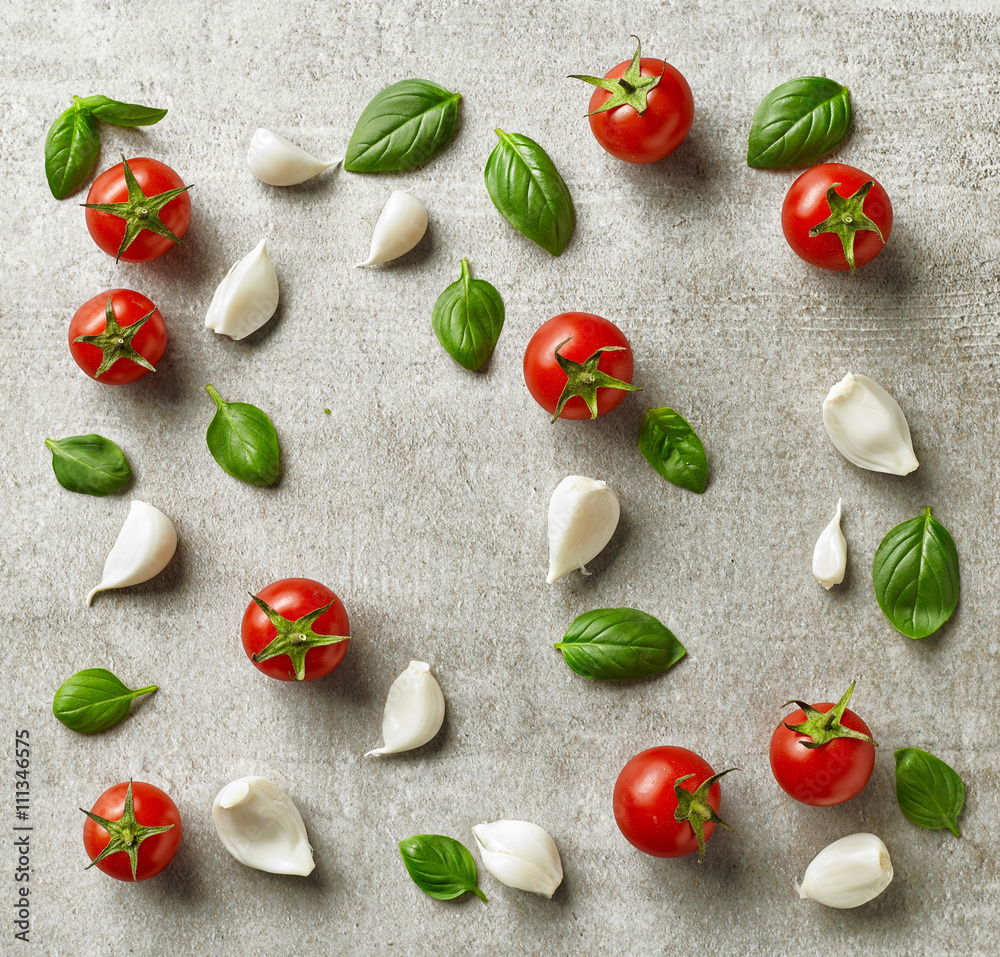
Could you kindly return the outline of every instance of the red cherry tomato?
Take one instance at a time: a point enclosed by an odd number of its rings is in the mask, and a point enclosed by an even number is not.
[[[242,620],[241,633],[244,650],[259,670],[271,677],[282,681],[311,680],[325,676],[338,667],[347,652],[349,640],[328,644],[314,644],[324,636],[350,636],[349,619],[344,605],[334,592],[320,582],[304,578],[290,578],[271,583],[255,596],[285,620],[280,629],[286,633],[288,652],[258,660],[262,655],[273,653],[279,646],[271,646],[271,652],[266,651],[278,637],[279,629],[255,601],[249,602]],[[312,622],[301,620],[327,605],[331,607]]]
[[[105,384],[119,384],[131,382],[145,375],[150,370],[128,357],[132,350],[154,367],[164,354],[167,338],[167,331],[162,315],[149,299],[135,291],[124,289],[113,289],[102,293],[85,302],[75,313],[70,323],[68,335],[70,352],[78,365],[87,375]],[[107,330],[107,303],[110,298],[116,324],[125,332],[104,337]],[[106,356],[112,363],[109,368],[97,375]],[[76,342],[80,336],[99,338],[99,342]],[[137,331],[128,329],[148,315],[150,316]]]

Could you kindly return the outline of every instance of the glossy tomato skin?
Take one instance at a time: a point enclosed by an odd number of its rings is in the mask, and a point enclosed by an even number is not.
[[[179,811],[169,795],[157,787],[142,782],[132,781],[133,810],[138,824],[150,827],[173,825],[168,831],[145,838],[139,845],[136,880],[143,881],[161,872],[172,860],[181,840],[182,828]],[[128,787],[128,781],[111,787],[100,796],[91,812],[112,822],[121,818]],[[85,849],[92,862],[110,842],[108,832],[91,818],[86,818],[83,831]],[[93,866],[117,880],[133,882],[130,859],[126,852],[122,851],[111,855]]]
[[[883,187],[868,174],[854,167],[837,163],[826,163],[809,169],[794,181],[783,202],[781,214],[784,235],[792,250],[805,261],[824,269],[845,271],[849,269],[841,240],[835,233],[824,233],[814,237],[809,237],[809,230],[831,216],[826,191],[835,184],[838,195],[849,197],[870,180],[874,183],[863,203],[863,211],[881,230],[882,238],[875,232],[868,230],[855,232],[854,253],[856,268],[873,260],[883,249],[892,229],[893,213],[891,202]]]
[[[140,157],[128,161],[138,184],[146,196],[153,196],[185,185],[176,172],[158,160]],[[116,256],[127,227],[123,219],[112,214],[86,208],[86,224],[91,236],[99,247],[111,256]],[[101,204],[127,202],[128,190],[124,177],[123,164],[119,163],[105,171],[95,180],[88,194],[87,202]],[[171,239],[143,229],[119,259],[128,262],[146,262],[157,258],[176,245]],[[167,203],[159,213],[161,222],[179,238],[183,238],[191,219],[191,202],[188,192],[184,192]]]
[[[715,772],[703,758],[686,748],[674,746],[658,746],[644,751],[634,757],[625,765],[615,784],[613,802],[615,819],[621,832],[632,845],[650,856],[669,858],[685,856],[698,850],[698,843],[691,825],[686,821],[677,823],[673,813],[678,806],[673,783],[684,775],[695,774],[681,786],[692,793]],[[721,801],[721,790],[717,781],[708,791],[708,802],[718,815]],[[704,822],[704,837],[707,842],[717,825],[712,822]]]
[[[273,582],[256,595],[285,618],[293,621],[333,601],[334,605],[313,624],[313,629],[317,634],[350,636],[349,621],[345,606],[332,590],[318,581],[305,578],[289,578]],[[255,602],[251,601],[246,608],[242,621],[241,634],[244,650],[253,662],[253,655],[263,650],[276,635],[275,628]],[[305,658],[306,668],[303,681],[324,677],[339,666],[347,652],[349,640],[333,644],[311,648]],[[285,654],[264,661],[252,663],[263,673],[278,680],[295,681],[295,672],[290,658]]]
[[[784,724],[796,725],[806,720],[805,712],[797,708],[773,732],[770,744],[770,763],[774,777],[783,790],[796,800],[811,806],[830,806],[842,803],[857,795],[866,785],[872,773],[875,760],[875,747],[870,743],[850,738],[836,738],[817,748],[806,748],[800,742],[810,740],[806,736],[789,730]],[[840,723],[845,727],[872,736],[869,727],[858,715],[846,708]],[[834,707],[834,702],[813,705],[824,714]]]
[[[93,379],[102,359],[102,351],[95,344],[74,342],[78,336],[98,335],[106,329],[106,302],[110,295],[115,319],[121,327],[132,325],[153,310],[153,314],[132,339],[132,347],[155,367],[163,355],[167,340],[167,330],[162,316],[151,300],[137,292],[125,289],[113,289],[102,293],[85,302],[75,313],[70,323],[68,335],[70,352],[79,367]],[[104,384],[124,384],[145,376],[149,370],[126,358],[121,358],[96,380]]]
[[[582,363],[598,349],[607,346],[621,346],[621,350],[602,353],[598,366],[599,371],[631,384],[634,370],[633,354],[627,339],[615,324],[597,315],[580,312],[567,312],[553,317],[537,329],[526,347],[523,365],[525,382],[533,398],[550,414],[554,413],[568,378],[555,357],[555,349],[566,339],[570,339],[559,351],[561,356]],[[598,415],[603,415],[619,405],[628,393],[619,389],[602,388],[597,391]],[[559,418],[574,420],[590,419],[591,415],[584,400],[575,395],[566,404]]]
[[[623,161],[639,164],[655,162],[669,155],[683,142],[692,127],[694,112],[693,96],[689,85],[681,73],[661,59],[642,57],[640,61],[640,74],[644,76],[662,76],[661,81],[647,94],[647,108],[641,116],[632,106],[624,105],[602,113],[595,113],[611,96],[610,92],[599,87],[592,94],[588,110],[591,129],[599,144],[610,154]],[[631,61],[623,61],[605,75],[610,79],[618,79],[625,75]]]

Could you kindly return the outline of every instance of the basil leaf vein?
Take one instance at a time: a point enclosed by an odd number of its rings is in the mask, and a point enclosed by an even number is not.
[[[125,719],[129,715],[132,699],[157,690],[155,685],[131,691],[114,673],[102,668],[93,668],[79,671],[66,680],[57,690],[53,699],[53,713],[57,719],[72,730],[85,734],[93,734],[107,729]]]
[[[441,293],[434,305],[432,315],[432,327],[442,346],[460,365],[469,370],[476,370],[486,363],[494,349],[503,326],[505,315],[503,300],[494,286],[484,280],[471,277],[467,259],[462,258],[460,266],[462,276]]]
[[[52,195],[59,200],[79,187],[92,167],[99,151],[99,136],[97,122],[90,112],[75,104],[60,115],[48,130],[44,147],[46,177]]]
[[[671,408],[648,409],[641,424],[638,442],[640,450],[649,463],[665,478],[674,484],[699,494],[704,491],[707,480],[707,459],[702,442],[685,418]]]
[[[53,440],[46,437],[45,444],[52,453],[52,465],[55,476],[61,485],[70,491],[97,496],[103,496],[121,489],[131,479],[131,469],[120,447],[112,441],[97,434],[89,434]]]
[[[457,840],[443,835],[419,834],[400,841],[399,848],[406,869],[414,883],[428,895],[441,900],[452,900],[470,890],[485,903],[487,899],[477,883],[475,862],[467,848]]]
[[[903,748],[895,751],[897,801],[904,815],[915,824],[926,829],[948,829],[957,837],[961,836],[956,820],[964,805],[965,789],[960,776],[942,760],[919,748]]]
[[[246,403],[224,401],[210,383],[206,388],[218,408],[208,427],[206,440],[212,456],[224,471],[240,480],[256,486],[270,486],[277,480],[280,468],[277,434],[268,416],[257,407]]]

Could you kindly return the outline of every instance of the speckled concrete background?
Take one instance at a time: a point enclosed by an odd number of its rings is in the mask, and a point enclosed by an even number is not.
[[[31,730],[32,944],[15,942],[9,907],[0,921],[0,952],[55,955],[474,954],[995,955],[999,950],[995,688],[998,662],[997,401],[999,10],[993,2],[547,3],[331,3],[279,0],[242,4],[84,0],[56,11],[6,2],[0,61],[8,95],[0,120],[6,236],[2,244],[3,599],[0,900],[13,898],[13,730]],[[802,73],[827,73],[852,88],[856,121],[835,158],[874,173],[892,195],[897,220],[887,250],[855,277],[820,272],[794,258],[781,236],[777,210],[796,173],[751,171],[742,163],[750,116],[773,85]],[[42,176],[44,131],[75,94],[96,93],[171,108],[151,130],[104,129],[96,173],[126,154],[158,156],[195,184],[189,244],[148,265],[116,265],[89,241],[77,196],[54,202]],[[252,130],[265,125],[321,155],[341,155],[362,105],[387,83],[424,75],[465,96],[454,142],[422,170],[373,177],[335,172],[288,191],[258,184],[243,161]],[[740,766],[724,783],[724,814],[745,839],[718,832],[705,863],[647,859],[621,839],[610,812],[613,780],[628,757],[658,742],[694,747],[716,767]],[[570,308],[605,314],[631,337],[642,394],[596,423],[550,425],[522,386],[522,348],[540,322]],[[479,868],[489,901],[434,902],[407,879],[395,843],[413,832],[446,832],[472,845],[471,825],[508,816],[547,827],[561,849],[567,878],[552,902],[505,888]],[[604,71],[632,53],[631,32],[683,71],[695,93],[695,129],[673,157],[646,169],[619,164],[596,146],[583,119],[589,91],[566,74]],[[834,699],[855,679],[855,702],[881,743],[873,781],[856,801],[825,811],[794,804],[771,779],[766,744],[786,698]],[[345,599],[355,639],[344,665],[329,679],[298,687],[268,681],[248,664],[237,637],[247,591],[292,574],[322,579]],[[893,632],[874,602],[869,566],[882,534],[929,503],[954,535],[962,561],[962,600],[938,636],[916,643]],[[131,887],[83,870],[82,813],[107,786],[131,776],[168,789],[184,816],[184,841],[168,872]],[[66,325],[79,303],[116,284],[141,290],[161,306],[171,338],[158,373],[128,387],[104,388],[80,374],[66,350]],[[221,785],[250,772],[274,778],[302,809],[318,865],[310,879],[280,878],[239,866],[216,840],[209,807]],[[498,126],[535,137],[558,163],[576,201],[577,231],[561,259],[549,257],[498,218],[481,178]],[[599,685],[574,676],[551,646],[581,611],[630,604],[662,618],[690,652],[667,676],[628,685]],[[846,371],[867,372],[897,396],[908,417],[921,469],[904,479],[859,471],[836,453],[821,426],[820,401]],[[606,479],[621,495],[623,522],[592,574],[545,586],[547,497],[560,478],[574,472]],[[875,830],[889,845],[898,877],[882,898],[854,912],[798,901],[790,883],[824,844],[855,830]],[[503,293],[508,319],[492,362],[480,375],[459,369],[433,339],[429,310],[464,256]],[[227,397],[256,403],[272,416],[283,446],[283,479],[266,491],[241,485],[217,468],[205,449],[209,380]],[[412,656],[432,662],[449,703],[440,739],[412,755],[370,760],[387,687]],[[175,560],[156,580],[83,603],[134,497],[154,503],[175,520],[181,541]],[[280,273],[282,306],[267,328],[238,344],[206,332],[202,321],[216,283],[264,235]],[[892,749],[920,745],[954,765],[969,787],[961,839],[911,826],[894,802]],[[71,734],[50,716],[52,692],[73,670],[109,666],[131,685],[160,684],[124,724],[92,739]],[[709,450],[710,486],[700,498],[668,485],[643,461],[634,439],[645,406],[673,405],[694,423]],[[43,439],[95,431],[123,446],[136,474],[125,493],[95,500],[56,485]],[[384,200],[394,187],[410,188],[430,209],[431,229],[417,251],[391,266],[353,271]],[[842,496],[850,558],[846,583],[828,595],[810,577],[810,549]]]

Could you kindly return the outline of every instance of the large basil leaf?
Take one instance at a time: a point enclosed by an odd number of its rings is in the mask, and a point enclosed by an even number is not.
[[[90,434],[54,440],[46,438],[45,444],[52,452],[52,465],[56,478],[63,487],[71,491],[96,496],[103,496],[121,489],[131,479],[131,471],[123,452],[117,444],[97,434]]]
[[[649,463],[665,478],[674,484],[700,494],[704,491],[707,480],[707,460],[703,444],[688,422],[679,413],[668,407],[657,409],[649,409],[643,419],[638,440],[640,450]]]
[[[168,113],[167,109],[152,108],[137,104],[131,104],[111,99],[101,94],[81,99],[80,105],[90,111],[97,119],[121,127],[133,127],[154,125]]]
[[[927,637],[939,629],[950,617],[958,602],[960,583],[958,554],[954,543],[946,528],[934,519],[928,506],[923,514],[896,526],[883,539],[874,557],[873,578],[877,601],[886,616],[896,629],[907,636],[917,639]]]
[[[470,890],[484,902],[488,900],[477,884],[475,862],[470,852],[458,840],[442,835],[422,834],[407,838],[399,843],[399,849],[408,873],[416,885],[430,896],[442,900],[453,899]]]
[[[535,141],[521,134],[509,134],[498,128],[495,132],[500,140],[488,159],[484,175],[487,189],[492,200],[503,217],[526,236],[555,256],[559,256],[567,244],[574,228],[575,213],[569,190],[549,156]]]
[[[767,94],[755,112],[749,137],[747,165],[757,168],[783,168],[809,164],[838,145],[847,133],[851,119],[851,103],[848,88],[823,77],[800,77],[782,84]]]
[[[224,471],[238,479],[257,486],[270,486],[277,480],[279,472],[279,449],[276,431],[267,415],[255,406],[245,403],[224,401],[210,383],[206,389],[216,404],[217,410],[207,430],[206,439],[210,452]]]
[[[352,172],[368,172],[402,170],[422,164],[443,148],[453,134],[456,124],[460,94],[452,93],[435,83],[421,79],[408,79],[396,83],[378,93],[363,110],[349,142],[343,168]]]
[[[928,829],[948,828],[957,838],[961,836],[957,824],[957,818],[964,804],[965,792],[964,785],[958,774],[946,763],[925,751],[915,748],[902,748],[894,752],[896,767],[896,794],[900,808],[906,817],[918,826]]]
[[[437,299],[433,308],[432,325],[436,336],[448,353],[467,370],[479,369],[489,358],[499,337],[505,318],[504,303],[499,293],[488,281],[471,278],[467,260],[462,258],[460,279],[446,288]]]
[[[576,618],[562,640],[554,645],[563,655],[570,668],[582,676],[597,680],[617,680],[648,677],[666,671],[685,655],[685,649],[669,630],[654,617],[633,608],[595,609]]]
[[[50,191],[55,198],[61,199],[78,188],[92,167],[99,151],[99,136],[97,122],[90,112],[75,104],[60,115],[48,131],[44,145],[45,171]]]
[[[69,678],[57,689],[53,701],[53,712],[56,718],[72,730],[85,734],[93,734],[107,729],[125,719],[129,713],[132,699],[157,690],[155,685],[132,691],[111,672],[102,668],[92,668],[77,672]]]

